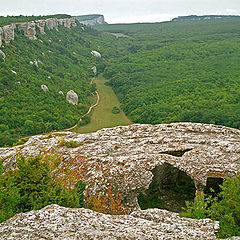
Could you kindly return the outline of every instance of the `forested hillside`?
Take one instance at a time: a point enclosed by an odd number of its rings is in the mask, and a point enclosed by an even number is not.
[[[11,145],[16,142],[19,138],[49,131],[63,129],[74,125],[78,120],[80,116],[87,112],[88,108],[91,104],[91,97],[95,90],[90,84],[93,74],[91,69],[96,63],[100,72],[105,60],[97,59],[91,55],[91,50],[97,50],[102,51],[103,56],[109,52],[107,44],[105,52],[101,47],[104,42],[110,42],[111,36],[102,34],[92,29],[84,27],[78,22],[78,26],[70,29],[59,25],[58,30],[49,30],[45,27],[46,34],[42,35],[38,32],[37,35],[38,40],[30,40],[25,37],[22,32],[15,31],[15,40],[8,45],[3,44],[2,49],[6,55],[5,59],[0,55],[0,146],[7,145]],[[74,90],[78,95],[79,101],[79,105],[72,105],[66,101],[66,93],[70,90]],[[41,85],[46,85],[49,90],[45,92],[41,89]],[[58,93],[62,91],[64,95]]]
[[[130,24],[95,26],[99,30],[117,36],[115,42],[118,46],[118,54],[112,57],[105,69],[104,75],[109,81],[120,101],[124,111],[132,121],[140,123],[165,123],[185,121],[220,124],[240,129],[240,70],[239,66],[240,52],[240,18],[231,18],[223,19],[199,21],[172,22],[149,24]]]

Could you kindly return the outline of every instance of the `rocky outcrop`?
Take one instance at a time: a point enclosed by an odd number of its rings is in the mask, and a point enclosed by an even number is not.
[[[72,90],[71,90],[67,92],[66,96],[66,100],[70,103],[74,105],[77,105],[78,103],[78,95]]]
[[[21,23],[18,26],[18,30],[21,31],[23,31],[25,36],[29,39],[31,40],[35,40],[37,39],[36,34],[36,25],[34,21],[29,22]]]
[[[75,27],[77,26],[75,17],[71,17],[73,18],[68,18],[62,19],[52,18],[44,20],[38,20],[29,22],[19,23],[9,25],[2,27],[0,27],[0,48],[2,44],[2,40],[4,40],[9,45],[10,41],[14,40],[15,33],[14,31],[17,26],[18,31],[23,31],[24,35],[29,39],[31,40],[35,40],[37,39],[36,35],[36,31],[39,30],[41,34],[45,34],[45,27],[46,27],[50,30],[54,29],[58,29],[58,26],[61,25],[68,28]]]
[[[154,239],[162,239],[166,240],[179,239],[191,239],[212,240],[217,239],[215,234],[219,229],[219,224],[209,219],[205,219],[201,220],[182,218],[177,214],[168,212],[163,210],[155,209],[134,212],[130,215],[115,216],[98,213],[88,209],[70,209],[54,205],[50,205],[41,210],[28,212],[28,213],[19,214],[4,223],[0,224],[0,234],[2,240],[7,240],[12,239],[16,240],[29,239],[47,239],[51,240],[56,239],[110,239],[137,239],[141,240]]]
[[[88,26],[92,26],[97,25],[107,24],[107,22],[105,20],[103,15],[84,15],[82,16],[77,16],[78,21],[83,24]]]
[[[12,25],[7,25],[2,27],[3,39],[4,40],[6,44],[8,44],[12,41],[14,40],[15,34],[14,36],[15,32],[15,30],[14,32],[16,26],[14,25],[16,24],[10,24]]]
[[[95,51],[91,51],[91,54],[96,57],[100,57],[101,59],[101,54],[99,52]]]
[[[203,191],[207,183],[207,180],[211,178],[222,178],[228,176],[233,176],[240,172],[240,130],[219,126],[205,124],[189,123],[174,123],[172,124],[148,125],[138,125],[123,126],[110,129],[104,129],[95,133],[83,134],[68,132],[55,133],[48,136],[42,135],[32,137],[22,146],[18,146],[11,148],[0,148],[0,156],[6,169],[14,169],[16,166],[16,159],[18,154],[25,155],[35,155],[45,152],[57,152],[63,157],[62,162],[53,174],[55,177],[60,179],[63,175],[68,180],[68,173],[76,180],[66,183],[73,187],[77,181],[84,179],[88,184],[86,190],[86,194],[97,196],[101,194],[105,195],[110,186],[114,187],[114,191],[121,194],[128,212],[139,209],[137,198],[140,193],[145,191],[153,180],[155,172],[154,171],[162,166],[172,166],[182,171],[192,178],[198,193]],[[65,142],[72,141],[77,142],[79,146],[75,148],[67,148],[60,144],[63,139]],[[63,171],[67,168],[72,170],[68,172]]]

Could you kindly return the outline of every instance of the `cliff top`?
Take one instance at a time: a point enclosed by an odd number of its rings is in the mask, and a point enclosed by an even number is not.
[[[172,19],[172,21],[178,21],[195,20],[207,20],[214,19],[231,18],[239,18],[240,16],[236,15],[199,15],[201,16],[195,15],[190,15],[188,16],[180,16]]]
[[[90,14],[86,15],[83,15],[77,16],[77,18],[79,21],[92,20],[96,18],[103,17],[103,15],[99,14]]]
[[[54,14],[56,15],[35,16],[25,16],[21,15],[17,16],[11,16],[3,17],[5,16],[0,16],[0,27],[3,26],[13,23],[22,22],[28,22],[36,20],[52,18],[69,18],[72,16],[65,14]]]

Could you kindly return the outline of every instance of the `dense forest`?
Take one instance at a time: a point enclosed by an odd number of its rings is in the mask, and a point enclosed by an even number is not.
[[[240,29],[240,18],[229,18],[204,21],[191,21],[144,24],[124,24],[96,26],[96,29],[115,36],[115,44],[117,44],[117,55],[111,56],[103,75],[108,79],[108,84],[112,86],[120,101],[122,109],[132,121],[139,123],[149,123],[154,124],[186,121],[224,125],[240,129],[240,70],[239,66],[240,52],[240,43],[239,39]]]
[[[105,51],[99,47],[105,42],[111,42],[112,36],[100,33],[90,28],[84,27],[78,22],[78,26],[71,29],[59,26],[57,30],[48,30],[45,28],[46,35],[41,35],[38,31],[37,36],[38,40],[32,41],[23,36],[23,33],[16,30],[15,39],[8,45],[4,44],[2,49],[6,55],[5,61],[0,55],[0,146],[15,144],[19,138],[50,131],[63,129],[72,126],[78,121],[79,117],[86,112],[91,104],[91,97],[95,90],[90,84],[91,79],[93,75],[91,68],[96,64],[100,72],[104,64],[104,60],[97,59],[91,55],[91,50]],[[69,90],[73,90],[78,94],[79,100],[79,105],[72,105],[66,101],[66,94]],[[50,91],[45,92],[41,89],[41,85],[46,85]],[[110,47],[106,43],[105,52],[110,52]],[[58,94],[61,90],[64,95]]]
[[[38,40],[32,41],[24,37],[23,33],[16,31],[16,39],[8,45],[3,45],[2,49],[6,55],[6,59],[0,58],[0,146],[15,144],[19,138],[50,131],[63,129],[74,125],[82,114],[86,112],[91,103],[91,97],[95,90],[90,84],[93,74],[91,68],[96,65],[99,73],[103,73],[108,85],[112,86],[121,103],[121,108],[133,122],[154,124],[186,121],[218,124],[232,127],[240,128],[240,71],[239,67],[240,47],[239,41],[240,27],[240,18],[229,18],[204,21],[192,21],[139,24],[96,25],[96,30],[79,24],[76,28],[69,29],[59,26],[59,30],[46,30],[46,35],[37,34]],[[74,106],[68,103],[65,96],[58,94],[60,90],[65,94],[72,89],[79,95],[79,104]],[[95,58],[91,54],[91,50],[96,50],[102,53],[102,59]],[[41,85],[46,85],[50,91],[45,92],[41,89]],[[38,66],[29,63],[36,61]]]

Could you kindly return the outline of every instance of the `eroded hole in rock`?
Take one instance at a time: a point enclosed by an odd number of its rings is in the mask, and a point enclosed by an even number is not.
[[[223,183],[223,178],[218,178],[210,177],[206,179],[208,180],[207,181],[206,186],[204,190],[204,193],[210,195],[215,196],[222,191],[220,187]],[[211,190],[212,188],[214,191],[214,192]]]
[[[187,152],[191,151],[193,149],[185,149],[187,150],[183,150],[169,151],[162,152],[159,154],[167,154],[172,156],[181,157]]]
[[[139,194],[138,199],[139,205],[141,209],[156,208],[165,209],[174,212],[178,212],[182,211],[182,207],[185,207],[185,201],[193,201],[195,196],[196,189],[193,181],[190,176],[189,176],[184,172],[173,166],[169,164],[165,163],[164,165],[158,166],[152,170],[154,176],[152,181],[148,189],[144,193]]]

